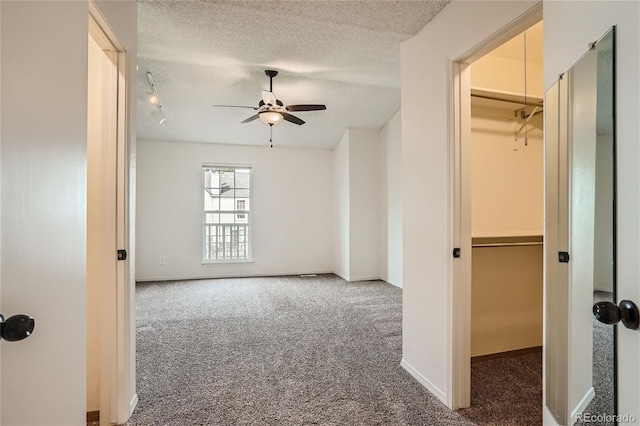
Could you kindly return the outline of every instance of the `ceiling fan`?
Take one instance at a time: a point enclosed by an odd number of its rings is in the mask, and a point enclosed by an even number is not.
[[[271,135],[273,125],[278,124],[284,120],[298,125],[302,125],[306,122],[288,112],[294,111],[297,112],[326,110],[326,106],[322,104],[308,104],[286,105],[281,101],[276,98],[273,92],[273,78],[278,75],[278,71],[274,70],[265,70],[265,74],[269,77],[270,83],[269,90],[262,90],[262,98],[259,102],[257,107],[229,105],[212,105],[215,107],[226,107],[249,108],[258,112],[240,123],[247,123],[253,121],[259,118],[262,122],[269,125]],[[273,146],[272,141],[272,137],[270,137],[271,146]]]

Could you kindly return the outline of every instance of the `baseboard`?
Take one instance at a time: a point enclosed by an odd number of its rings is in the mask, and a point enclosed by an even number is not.
[[[561,426],[553,415],[549,409],[545,404],[543,408],[543,425],[546,426]]]
[[[471,357],[472,361],[481,361],[493,359],[503,358],[516,356],[528,354],[533,353],[537,353],[542,354],[542,346],[536,346],[534,347],[524,348],[520,349],[502,352],[483,355],[473,356]]]
[[[128,415],[128,418],[130,418],[134,411],[137,406],[137,404],[139,400],[137,393],[135,393],[130,403]]]
[[[571,424],[575,424],[579,413],[583,413],[586,409],[588,405],[593,399],[595,395],[594,387],[590,387],[582,399],[574,409],[571,413]]]
[[[92,422],[99,422],[100,420],[100,413],[101,412],[97,411],[86,412],[86,421],[87,423]]]
[[[226,275],[204,276],[186,276],[164,277],[159,277],[155,278],[151,277],[140,278],[136,278],[136,283],[149,282],[183,281],[192,280],[224,279],[241,278],[273,277],[292,276],[307,274],[314,274],[319,275],[334,274],[334,271],[314,272],[305,271],[303,272],[297,272],[275,273],[267,274],[263,273],[249,274],[234,274]]]
[[[382,279],[378,277],[353,277],[348,281],[352,282],[367,281],[378,281]]]
[[[445,393],[432,383],[409,364],[406,360],[402,359],[401,366],[423,386],[431,393],[439,399],[446,406],[448,406],[447,397]]]
[[[397,283],[385,280],[383,281],[388,282],[386,283],[390,284],[398,288],[403,289],[403,285],[401,284],[397,284]]]

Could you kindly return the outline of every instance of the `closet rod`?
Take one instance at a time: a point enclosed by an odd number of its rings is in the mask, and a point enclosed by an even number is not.
[[[541,107],[542,106],[542,102],[528,102],[526,103],[522,101],[510,100],[497,97],[483,95],[475,94],[472,93],[471,96],[477,98],[491,100],[505,102],[512,103],[529,106],[537,106]]]
[[[544,242],[538,241],[534,241],[530,242],[521,242],[489,243],[480,243],[472,244],[472,248],[480,248],[499,247],[522,246],[542,246]]]

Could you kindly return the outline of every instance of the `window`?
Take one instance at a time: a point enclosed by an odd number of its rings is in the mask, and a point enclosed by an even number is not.
[[[203,206],[203,263],[251,261],[251,210],[250,206],[251,186],[251,168],[244,166],[221,166],[203,165],[202,172],[204,201]]]
[[[240,199],[236,201],[236,210],[238,211],[242,211],[246,210],[246,200],[242,199]],[[238,219],[245,219],[246,217],[247,216],[243,213],[241,214],[237,214],[236,217]]]

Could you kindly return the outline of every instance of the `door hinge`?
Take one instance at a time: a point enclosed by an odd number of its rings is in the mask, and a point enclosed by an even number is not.
[[[560,251],[559,253],[558,251],[559,262],[562,263],[569,263],[570,257],[570,256],[568,252]]]
[[[126,250],[122,249],[118,250],[117,251],[117,259],[120,261],[126,260],[127,258],[127,254]]]
[[[454,248],[453,251],[453,258],[460,258],[461,250],[460,248]]]

